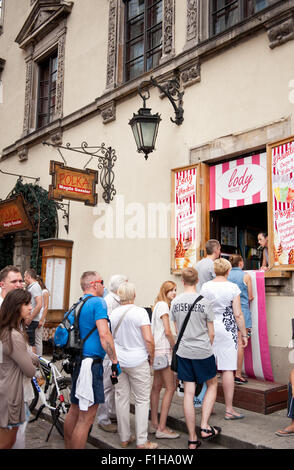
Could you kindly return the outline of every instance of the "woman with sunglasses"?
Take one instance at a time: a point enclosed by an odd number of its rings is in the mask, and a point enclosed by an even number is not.
[[[32,310],[30,293],[21,289],[17,289],[8,293],[5,297],[0,310],[0,340],[2,343],[2,350],[3,356],[0,365],[0,449],[9,449],[13,447],[19,426],[25,422],[29,413],[26,409],[24,391],[28,382],[35,374],[36,370],[24,330],[25,320],[29,318]]]
[[[169,314],[171,302],[176,296],[177,289],[175,283],[171,281],[165,281],[162,285],[155,301],[152,317],[152,332],[154,337],[155,347],[155,357],[165,356],[167,359],[166,367],[159,370],[154,369],[154,376],[151,394],[151,425],[149,428],[149,433],[155,433],[155,438],[167,438],[171,439],[178,438],[179,434],[166,427],[166,423],[173,396],[176,389],[175,375],[170,367],[172,355],[172,349],[175,343],[170,324]],[[158,411],[161,388],[165,388],[161,406],[160,420],[158,422]]]

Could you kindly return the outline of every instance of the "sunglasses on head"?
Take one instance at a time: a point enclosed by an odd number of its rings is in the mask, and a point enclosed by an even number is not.
[[[100,283],[103,287],[104,283],[104,281],[102,280],[94,280],[96,281],[91,281],[90,284]]]

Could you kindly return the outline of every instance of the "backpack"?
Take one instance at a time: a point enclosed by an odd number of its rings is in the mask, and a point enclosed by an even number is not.
[[[94,296],[89,296],[85,298],[80,298],[79,301],[72,305],[70,309],[65,315],[63,320],[56,329],[54,336],[54,343],[56,347],[63,349],[64,352],[70,354],[74,356],[81,355],[83,350],[83,346],[85,342],[88,338],[97,328],[96,326],[88,333],[84,339],[81,339],[80,335],[79,326],[79,318],[81,309],[88,299]]]

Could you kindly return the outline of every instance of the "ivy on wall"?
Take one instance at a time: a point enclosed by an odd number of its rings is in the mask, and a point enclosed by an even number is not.
[[[43,239],[52,238],[56,236],[58,225],[57,207],[55,201],[48,198],[48,191],[36,184],[24,184],[20,178],[8,197],[14,196],[18,194],[22,194],[27,204],[27,211],[33,222],[35,229],[32,238],[31,261],[31,268],[34,268],[40,275],[42,262],[41,255],[41,251],[39,247],[39,241]],[[14,245],[13,236],[6,236],[2,239],[0,239],[0,269],[7,265],[13,263],[13,247]]]

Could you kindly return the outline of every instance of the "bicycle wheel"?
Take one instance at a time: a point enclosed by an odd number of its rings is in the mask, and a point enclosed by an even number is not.
[[[39,394],[33,381],[32,379],[31,382],[34,393],[34,397],[31,402],[30,401],[29,408],[30,412],[32,412],[35,408],[38,402],[39,396]]]
[[[55,426],[58,431],[63,438],[64,436],[64,430],[63,432],[64,421],[66,416],[63,412],[60,406],[61,404],[60,397],[57,396],[57,390],[55,385],[50,395],[49,400],[50,405],[56,408],[56,410],[51,410],[52,419],[55,420]],[[63,377],[60,379],[58,379],[58,385],[60,389],[60,392],[64,398],[63,402],[65,406],[67,414],[71,404],[70,400],[71,388],[71,382],[72,382],[70,377]]]

